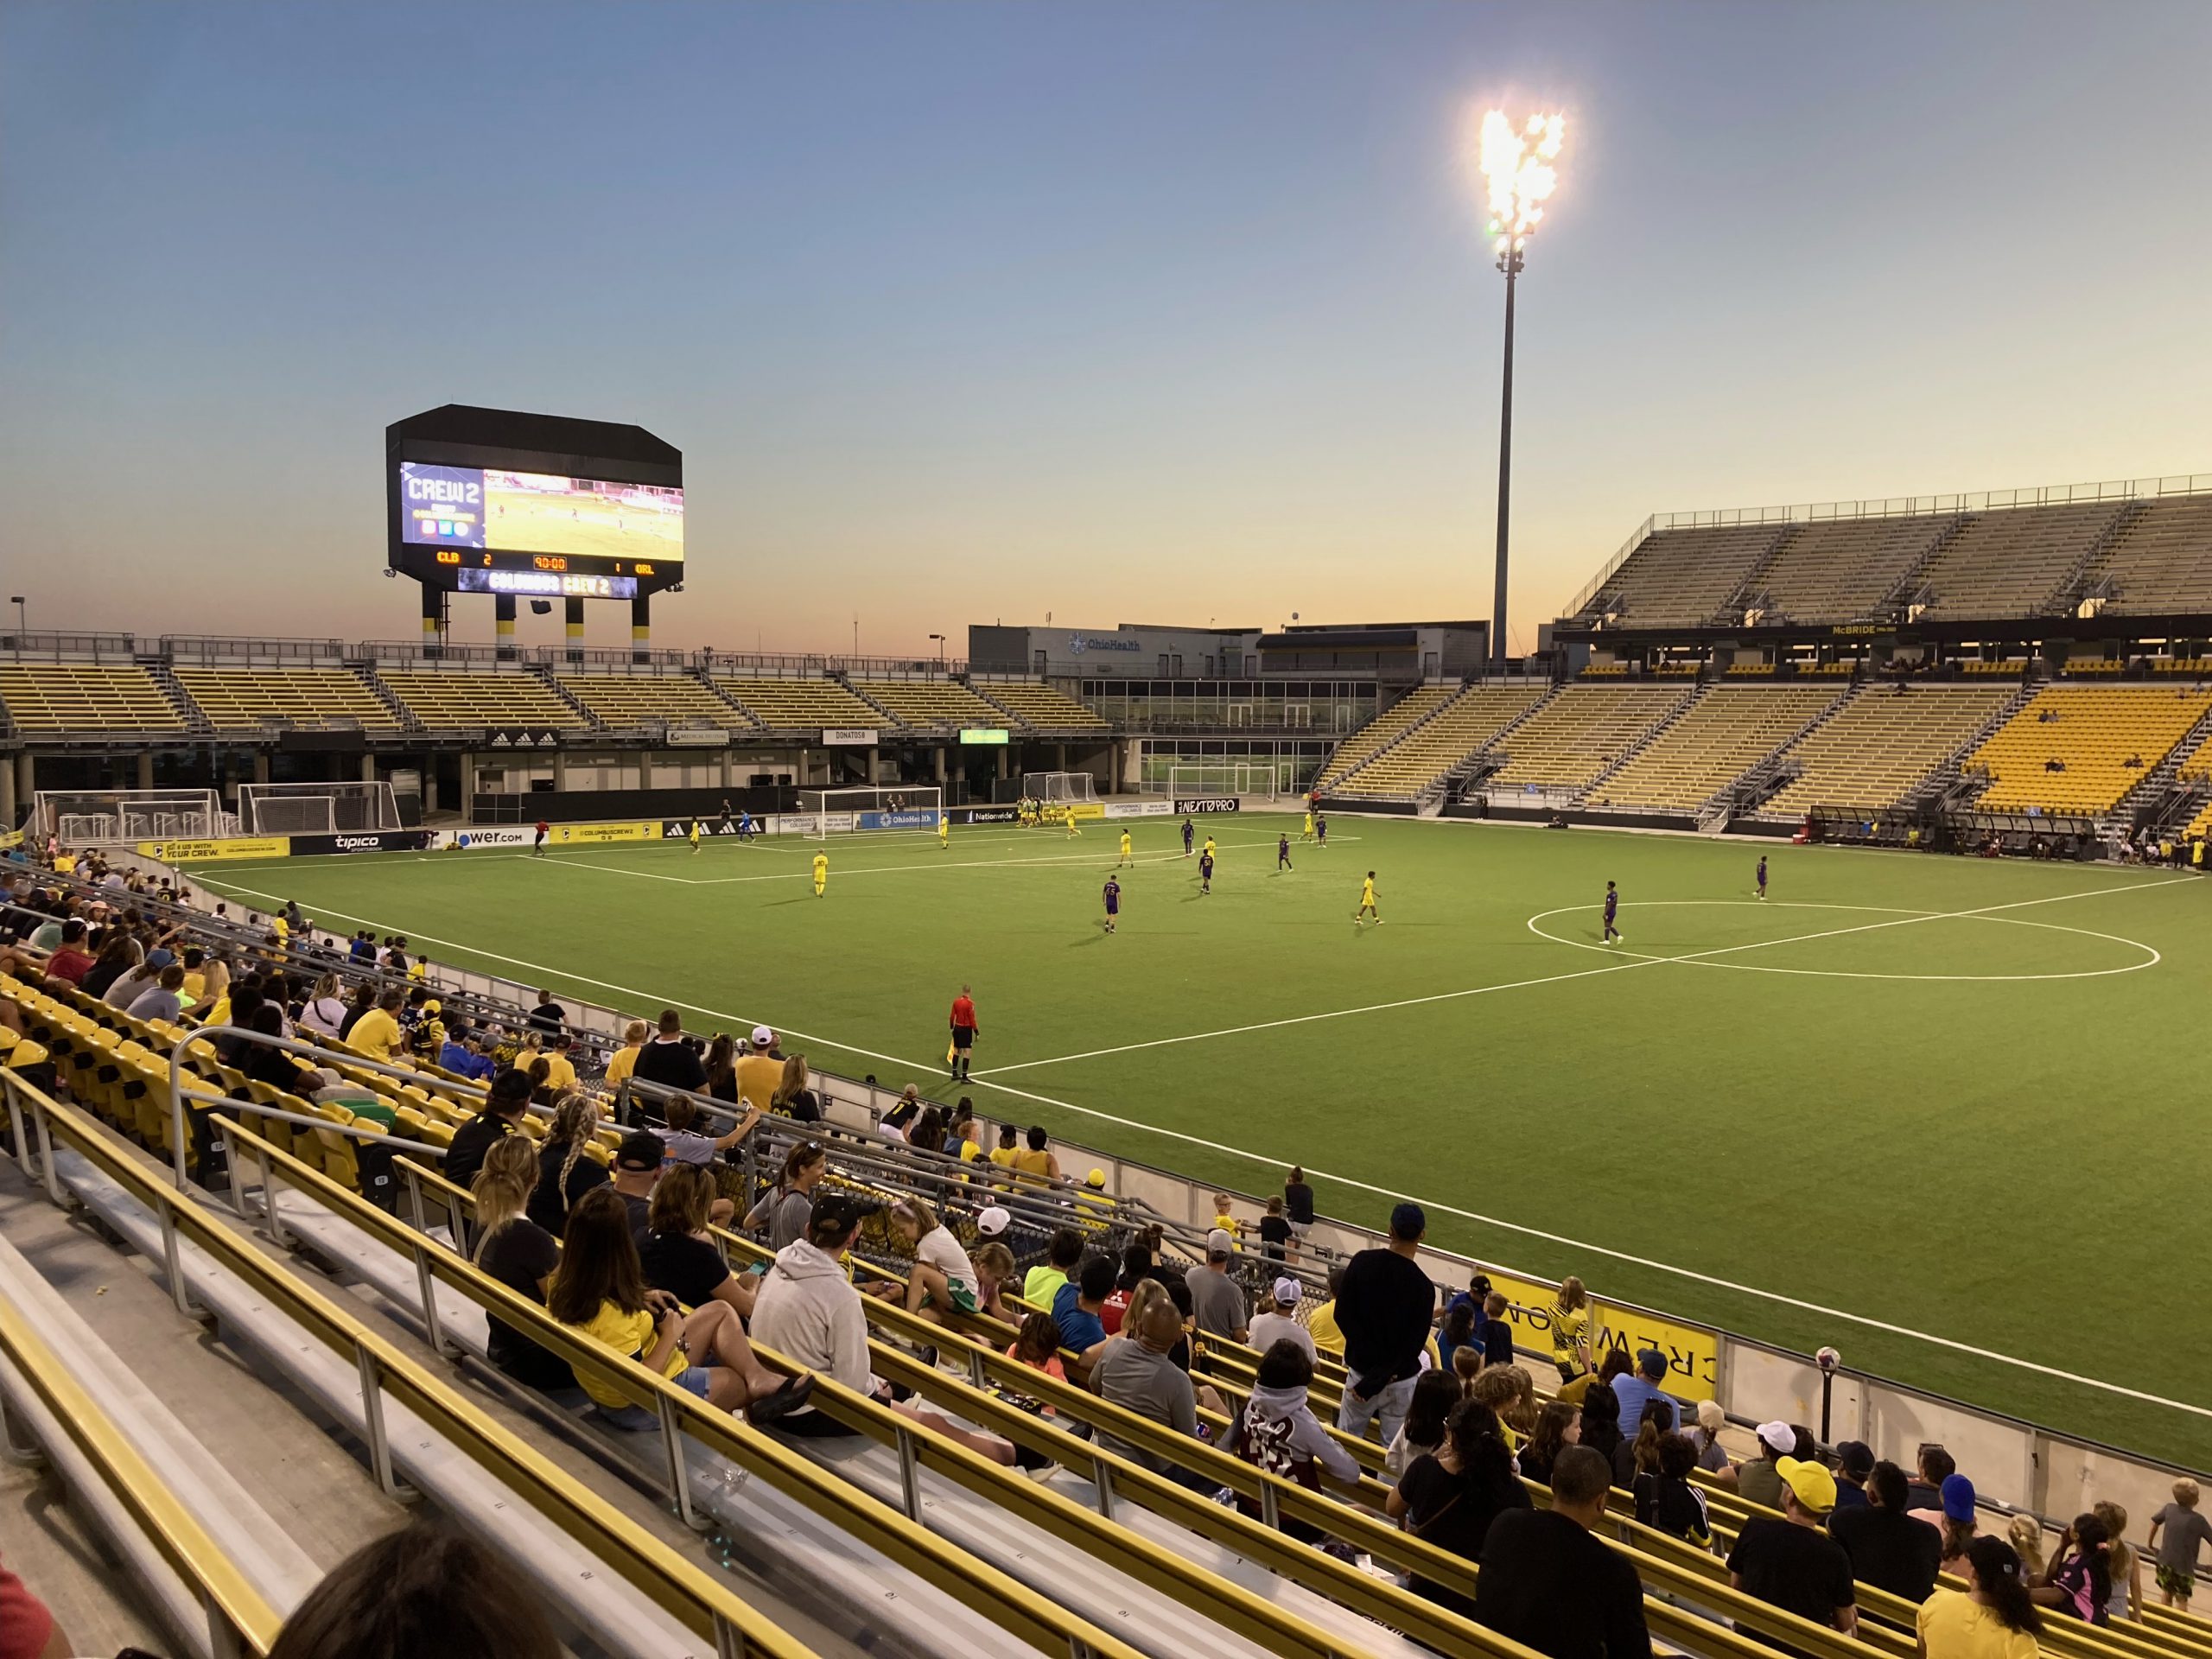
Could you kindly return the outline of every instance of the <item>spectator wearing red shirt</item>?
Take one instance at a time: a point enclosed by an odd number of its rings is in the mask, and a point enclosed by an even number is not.
[[[73,986],[78,984],[95,964],[95,958],[83,949],[86,930],[82,920],[73,918],[63,925],[60,943],[47,963],[46,972],[48,978],[63,980]]]
[[[964,983],[951,1004],[950,1020],[951,1050],[950,1062],[952,1078],[965,1080],[969,1076],[972,1046],[978,1033],[976,1013],[969,986]]]
[[[44,1605],[24,1586],[16,1576],[0,1565],[0,1659],[61,1659],[76,1651]]]

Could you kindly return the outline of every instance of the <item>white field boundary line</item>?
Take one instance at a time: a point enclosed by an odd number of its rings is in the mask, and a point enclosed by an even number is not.
[[[1777,1306],[1832,1319],[2133,1401],[2212,1419],[2212,1407],[2183,1402],[1919,1330],[1482,1213],[1440,1200],[1415,1198],[1424,1209]],[[611,991],[645,1005],[671,1006],[740,1026],[759,1022],[752,1016],[685,1002],[575,973],[417,933],[410,936],[461,955],[521,968],[552,983],[563,982]],[[1288,1160],[1279,1155],[1268,1155],[976,1077],[969,1081],[1015,1097],[1272,1168],[1281,1168]],[[835,1050],[934,1075],[936,1066],[781,1026],[776,1028],[788,1035]],[[1397,1202],[1410,1193],[1306,1165],[1314,1173],[1351,1189]],[[393,924],[367,917],[333,912],[341,918],[380,930],[399,931]],[[2171,884],[2161,880],[2056,898],[2087,897]],[[213,883],[266,899],[275,896],[234,883]]]
[[[2184,876],[2161,881],[2142,882],[1950,912],[1916,912],[1901,919],[1857,925],[1672,957],[1642,955],[1611,965],[1252,1023],[988,1068],[973,1080],[1063,1064],[1327,1020],[1537,987],[1661,964],[1703,963],[1711,958],[1775,945],[1791,944],[1916,923],[1983,916],[2014,909],[2174,884],[2193,879]],[[1539,933],[1537,937],[1559,944],[1576,944]]]

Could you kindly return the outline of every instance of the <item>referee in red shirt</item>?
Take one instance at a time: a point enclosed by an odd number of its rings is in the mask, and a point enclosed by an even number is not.
[[[972,1047],[977,1034],[976,1011],[967,985],[963,984],[950,1007],[950,1022],[952,1053],[950,1069],[953,1078],[964,1080],[969,1077]]]

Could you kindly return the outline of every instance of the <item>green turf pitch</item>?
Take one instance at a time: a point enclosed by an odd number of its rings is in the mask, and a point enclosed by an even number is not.
[[[1389,1201],[1357,1182],[1429,1201],[1435,1242],[1805,1350],[1830,1341],[1854,1364],[2199,1467],[2212,1460],[2212,1414],[2130,1399],[1748,1293],[1764,1290],[2204,1408],[2202,1313],[2212,1301],[2212,1147],[2202,1123],[2212,886],[2187,874],[1607,833],[1338,817],[1326,850],[1300,843],[1296,818],[1249,814],[1200,821],[1221,843],[1213,893],[1203,897],[1172,819],[1138,820],[1117,934],[1103,933],[1100,887],[1116,859],[1119,823],[1090,823],[1084,836],[996,827],[832,838],[828,895],[810,892],[811,842],[600,847],[552,855],[469,852],[206,867],[207,884],[252,903],[295,899],[327,926],[404,931],[426,951],[647,1014],[669,1002],[709,1031],[770,1023],[823,1065],[942,1092],[946,1005],[970,982],[982,1022],[972,1093],[980,1109],[1251,1192],[1275,1191],[1285,1163],[1306,1163],[1326,1211],[1380,1224]],[[1598,943],[1605,880],[1620,883],[1622,947]],[[1354,925],[1362,874],[1376,870],[1382,925]],[[1517,1232],[1478,1216],[1645,1259],[1643,1263]],[[1759,852],[1770,858],[1770,898],[1753,897]],[[1281,830],[1289,830],[1294,869],[1275,870]]]

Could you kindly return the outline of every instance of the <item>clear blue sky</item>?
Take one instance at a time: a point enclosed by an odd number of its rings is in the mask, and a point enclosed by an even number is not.
[[[37,626],[412,638],[412,588],[383,581],[382,428],[449,400],[640,422],[686,451],[692,580],[658,607],[658,643],[836,650],[905,652],[976,620],[1275,622],[1488,613],[1502,298],[1462,152],[1468,114],[1500,98],[1568,111],[1566,178],[1522,284],[1516,477],[1516,632],[1551,613],[1649,512],[2212,470],[2212,215],[2206,213],[2212,4],[1639,3],[1515,6],[1408,0],[649,5],[12,3],[0,10],[0,561]],[[489,601],[457,603],[458,632],[489,637]],[[594,639],[626,636],[625,607],[594,613]]]

